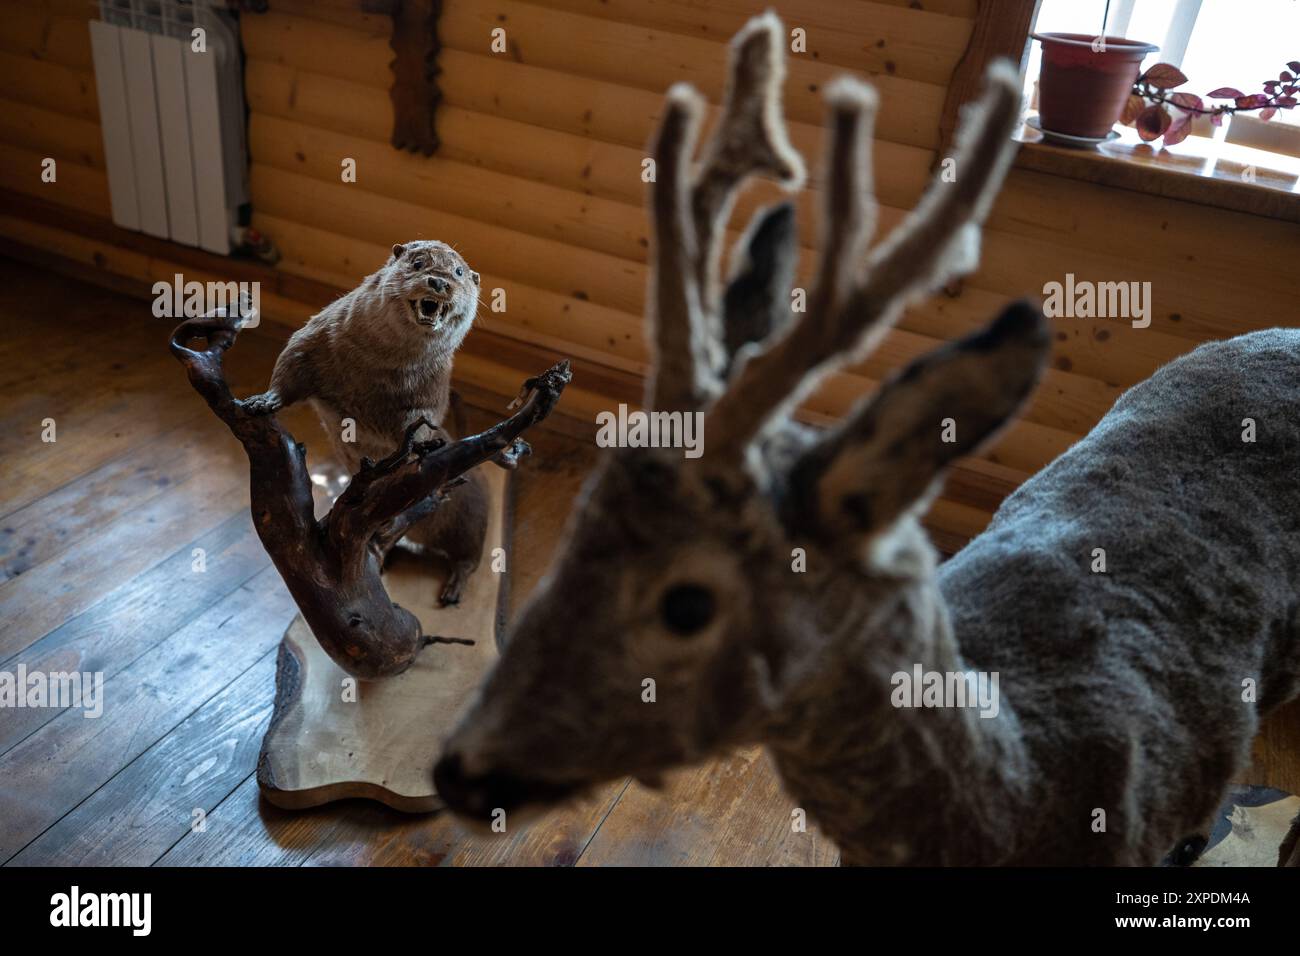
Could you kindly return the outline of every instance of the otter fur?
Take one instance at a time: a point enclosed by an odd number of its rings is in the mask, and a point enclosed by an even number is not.
[[[330,304],[294,333],[278,358],[267,391],[245,400],[241,405],[252,414],[269,414],[306,399],[313,405],[342,462],[355,475],[363,458],[377,460],[390,454],[399,446],[408,427],[422,418],[435,425],[418,436],[421,440],[454,437],[445,420],[452,402],[450,385],[453,355],[468,332],[477,312],[480,277],[453,248],[441,242],[421,240],[394,245],[389,260],[355,289]],[[467,480],[450,490],[430,515],[412,526],[403,543],[445,557],[451,568],[440,598],[443,604],[457,604],[466,578],[478,565],[486,533],[488,508],[487,482],[474,470],[465,475]],[[347,419],[352,433],[344,440]]]

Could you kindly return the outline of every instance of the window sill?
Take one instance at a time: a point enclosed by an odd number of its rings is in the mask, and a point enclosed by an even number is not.
[[[1015,137],[1025,145],[1017,152],[1016,167],[1272,218],[1300,223],[1300,159],[1194,136],[1170,149],[1155,148],[1142,142],[1133,130],[1121,128],[1121,137],[1091,149],[1067,148],[1046,143],[1039,132],[1025,125]],[[1242,177],[1253,166],[1253,183]]]

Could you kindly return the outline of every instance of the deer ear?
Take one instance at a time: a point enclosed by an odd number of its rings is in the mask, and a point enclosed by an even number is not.
[[[792,318],[789,293],[796,271],[798,252],[794,207],[792,203],[784,202],[756,212],[742,240],[736,244],[737,254],[731,278],[725,290],[723,309],[724,319],[723,332],[728,368],[742,346],[765,341],[785,327]]]
[[[791,473],[792,500],[799,513],[790,517],[794,522],[812,522],[818,535],[872,535],[888,528],[905,513],[928,505],[947,466],[955,459],[973,452],[1012,417],[1035,386],[1049,350],[1049,329],[1040,309],[1023,301],[1009,306],[997,320],[979,332],[945,346],[917,360],[883,385],[878,393],[852,411],[846,420],[823,436],[800,458]]]
[[[405,246],[401,244],[394,244],[392,248],[392,255],[395,260],[401,257],[405,250]]]

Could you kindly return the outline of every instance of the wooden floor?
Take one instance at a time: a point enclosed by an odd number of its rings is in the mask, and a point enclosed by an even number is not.
[[[241,448],[194,393],[165,347],[171,321],[155,319],[145,303],[0,259],[0,603],[0,671],[103,671],[107,704],[98,720],[51,708],[0,709],[0,861],[9,865],[658,864],[833,864],[836,850],[815,832],[791,833],[791,808],[764,756],[755,751],[672,777],[664,794],[618,781],[581,806],[561,810],[509,835],[472,835],[447,815],[407,816],[369,802],[352,801],[301,813],[283,812],[260,800],[253,770],[272,703],[275,650],[295,607],[255,535],[248,512],[247,467]],[[511,601],[516,604],[542,575],[594,449],[555,432],[529,434],[538,453],[518,472]],[[237,395],[265,387],[279,344],[256,333],[243,336],[226,361]],[[286,416],[289,429],[314,453],[324,445],[312,413],[299,408]],[[56,442],[40,440],[45,419],[54,419]],[[206,571],[193,571],[195,548],[205,551]]]

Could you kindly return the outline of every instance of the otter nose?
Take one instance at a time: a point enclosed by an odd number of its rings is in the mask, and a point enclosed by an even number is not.
[[[447,292],[450,287],[449,283],[445,280],[439,277],[433,276],[429,276],[426,280],[428,286],[435,292],[441,294]]]

